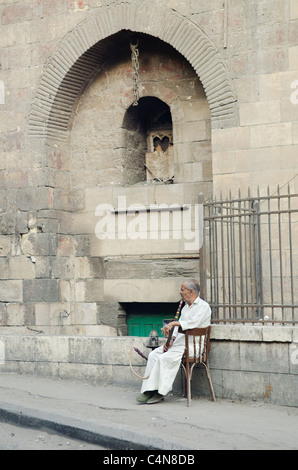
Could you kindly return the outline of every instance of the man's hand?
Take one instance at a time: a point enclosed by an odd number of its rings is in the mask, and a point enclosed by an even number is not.
[[[171,324],[167,324],[162,328],[162,332],[161,330],[163,336],[168,337],[170,329],[169,326]]]
[[[175,340],[171,339],[169,344],[167,348],[166,344],[164,344],[163,351],[165,352],[169,350],[172,346],[174,342],[174,341]]]
[[[170,323],[166,324],[162,330],[162,334],[166,337],[168,337],[170,331],[173,327],[178,326],[179,326],[179,322],[175,321],[171,321]]]

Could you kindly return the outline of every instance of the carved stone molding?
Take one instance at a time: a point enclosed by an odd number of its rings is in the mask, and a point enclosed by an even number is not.
[[[129,30],[154,36],[169,44],[184,56],[194,68],[205,90],[210,108],[213,128],[220,127],[224,128],[237,126],[238,120],[238,112],[234,88],[223,59],[215,46],[203,31],[191,21],[175,11],[168,8],[154,3],[127,1],[120,4],[98,9],[96,16],[90,17],[76,27],[64,37],[46,64],[31,107],[29,118],[29,135],[44,138],[50,137],[60,140],[66,139],[73,108],[79,94],[97,71],[102,61],[107,55],[108,44],[102,47],[101,42],[114,34],[123,30]]]

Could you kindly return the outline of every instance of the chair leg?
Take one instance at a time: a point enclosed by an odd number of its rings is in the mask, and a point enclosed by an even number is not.
[[[183,368],[185,376],[185,387],[187,402],[187,406],[190,407],[191,405],[191,382],[192,372],[195,365],[195,362],[190,369],[189,365],[183,366]],[[211,379],[211,377],[209,369],[208,364],[203,363],[203,364],[205,368],[208,381],[212,397],[212,401],[216,402],[216,399]]]
[[[187,406],[190,407],[191,405],[191,375],[188,367],[186,370],[185,378],[186,388]]]
[[[181,396],[184,396],[184,386],[183,384],[184,380],[183,380],[185,377],[185,372],[183,368],[184,367],[182,363],[180,369],[180,374],[181,390]]]
[[[206,371],[207,377],[209,384],[210,389],[212,397],[212,399],[215,403],[216,399],[212,383],[211,378],[211,377],[208,364],[203,364],[205,365],[205,369]]]

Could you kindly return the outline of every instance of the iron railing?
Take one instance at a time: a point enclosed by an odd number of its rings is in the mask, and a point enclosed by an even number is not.
[[[249,189],[247,197],[242,198],[240,192],[237,198],[222,199],[204,202],[204,242],[201,251],[201,285],[205,296],[212,307],[213,315],[213,322],[264,322],[284,324],[298,324],[298,194],[291,194],[289,186],[287,194],[281,194],[279,186],[274,194],[270,194],[269,187],[265,196],[252,196]]]

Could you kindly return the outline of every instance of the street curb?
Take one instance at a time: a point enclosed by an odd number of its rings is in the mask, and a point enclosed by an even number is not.
[[[177,443],[166,441],[146,435],[142,435],[128,429],[120,426],[116,428],[103,425],[99,422],[83,420],[54,413],[29,408],[4,402],[0,402],[0,422],[7,422],[21,426],[52,431],[65,436],[101,446],[107,449],[116,450],[177,450]],[[188,450],[188,449],[180,447],[180,450]]]

